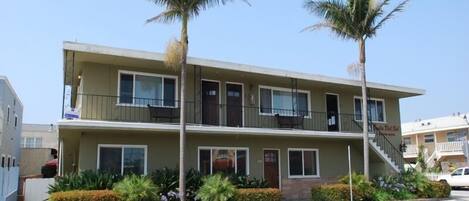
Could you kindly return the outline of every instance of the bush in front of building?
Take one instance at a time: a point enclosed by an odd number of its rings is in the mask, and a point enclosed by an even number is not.
[[[263,179],[258,179],[254,177],[252,177],[240,174],[233,174],[228,176],[231,183],[240,189],[247,188],[267,188],[269,187],[267,181]]]
[[[204,178],[203,181],[204,182],[197,193],[196,199],[200,199],[202,201],[227,201],[231,199],[235,194],[236,190],[236,187],[230,182],[228,178],[220,174],[216,174]]]
[[[114,192],[118,193],[121,198],[126,201],[152,201],[157,200],[157,188],[149,178],[144,176],[128,175],[121,181],[115,184],[113,190]]]
[[[89,200],[96,201],[123,201],[119,196],[118,194],[110,190],[93,190],[91,191],[74,191],[60,192],[52,193],[49,198],[49,201],[91,201]]]
[[[49,193],[62,192],[66,191],[81,190],[111,190],[114,184],[122,180],[122,176],[119,174],[115,174],[106,172],[98,171],[98,172],[88,170],[78,173],[70,173],[65,175],[61,177],[57,177],[55,183],[49,187]]]
[[[179,200],[178,196],[178,192],[177,188],[179,187],[179,169],[174,169],[164,168],[162,169],[158,169],[152,172],[150,176],[151,179],[158,189],[158,196],[163,200],[171,201],[175,201]],[[202,178],[202,174],[198,171],[194,169],[190,169],[186,174],[186,196],[188,200],[194,200],[197,192],[203,183]]]
[[[327,185],[322,185],[316,186],[311,189],[312,200],[314,201],[318,200],[325,201],[349,200],[350,200],[350,189],[349,185],[345,184],[325,184]],[[353,196],[354,200],[368,200],[366,199],[365,198],[365,194],[357,188],[353,186]],[[372,196],[372,194],[369,195]]]
[[[442,182],[436,181],[432,181],[428,183],[428,184],[421,194],[420,193],[419,197],[424,198],[446,198],[450,196],[451,190],[451,186],[445,181],[440,181]]]
[[[247,188],[243,189],[238,189],[235,193],[233,199],[235,201],[281,201],[282,195],[280,190],[279,189],[267,188]]]

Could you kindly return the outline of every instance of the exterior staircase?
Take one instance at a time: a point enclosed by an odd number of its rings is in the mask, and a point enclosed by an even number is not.
[[[396,172],[400,172],[405,170],[404,165],[406,162],[403,157],[403,153],[391,143],[389,139],[370,121],[370,130],[373,131],[374,136],[372,135],[370,136],[369,141],[370,148],[377,153],[379,157],[390,165]],[[362,129],[362,125],[358,125],[361,127]]]

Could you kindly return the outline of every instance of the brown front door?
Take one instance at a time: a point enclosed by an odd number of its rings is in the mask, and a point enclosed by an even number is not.
[[[202,81],[202,122],[203,124],[214,125],[219,125],[219,84],[218,82],[208,81]]]
[[[243,125],[242,98],[242,85],[236,84],[227,84],[226,87],[226,98],[227,98],[226,102],[227,106],[226,111],[227,122],[227,126],[234,127],[242,127]]]
[[[264,150],[264,178],[268,183],[270,188],[279,188],[279,151],[277,150]]]

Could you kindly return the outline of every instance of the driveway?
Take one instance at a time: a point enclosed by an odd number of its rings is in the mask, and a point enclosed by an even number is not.
[[[469,201],[469,189],[466,189],[462,190],[453,190],[451,191],[451,195],[449,200],[465,200]]]

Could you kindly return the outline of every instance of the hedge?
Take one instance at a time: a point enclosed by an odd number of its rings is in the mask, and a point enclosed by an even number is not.
[[[282,197],[281,193],[279,189],[267,188],[250,188],[246,189],[238,189],[235,194],[233,200],[238,201],[280,201]]]
[[[431,181],[425,189],[422,195],[418,195],[421,197],[428,198],[448,198],[450,195],[451,191],[451,187],[447,182],[443,181],[440,182],[436,181]]]
[[[90,191],[71,191],[52,193],[49,198],[49,201],[92,201],[121,201],[121,200],[118,195],[118,194],[110,190],[92,190]]]
[[[345,200],[350,200],[350,186],[347,184],[331,184],[327,185],[324,185],[316,186],[311,189],[312,200],[330,201]],[[353,194],[354,200],[367,200],[373,193],[373,189],[366,189],[370,191],[369,195],[365,195],[365,193],[361,190],[355,187],[353,187],[352,192],[353,190]]]

